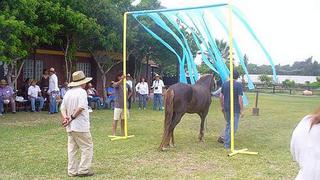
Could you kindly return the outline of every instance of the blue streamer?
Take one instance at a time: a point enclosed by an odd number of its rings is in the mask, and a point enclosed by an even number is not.
[[[185,68],[186,64],[190,76],[190,80],[193,85],[198,78],[199,78],[197,68],[194,62],[193,55],[187,40],[176,21],[178,19],[186,25],[188,25],[186,19],[178,14],[170,11],[162,12],[160,11],[179,33],[181,37],[179,37],[176,33],[172,31],[166,23],[156,11],[144,11],[146,12],[139,11],[137,15],[133,12],[130,12],[138,22],[149,34],[155,38],[173,53],[177,56],[179,62],[180,78],[181,82],[187,83]],[[205,17],[203,12],[198,9],[191,10],[194,8],[188,10],[186,15],[191,22],[192,22],[193,28],[189,26],[188,27],[197,46],[201,53],[202,61],[211,69],[219,74],[223,82],[227,81],[229,76],[230,71],[224,62],[220,51],[215,41],[215,37],[209,29]],[[148,16],[161,28],[172,35],[182,48],[182,54],[181,56],[165,41],[150,29],[143,24],[137,17],[143,15]],[[243,17],[240,10],[233,6],[232,7],[232,11],[244,26],[260,47],[271,65],[273,73],[273,80],[277,82],[277,78],[274,64],[270,55],[248,23]],[[241,65],[245,73],[248,80],[248,85],[249,89],[253,89],[254,87],[247,68],[244,63],[243,54],[235,38],[233,38],[233,44]],[[209,7],[206,9],[212,9],[215,14],[215,17],[223,28],[226,34],[228,33],[228,29],[226,25],[224,16],[217,10]],[[212,63],[208,58],[201,45],[204,45],[210,56],[212,59]],[[248,103],[248,99],[244,94],[243,101],[246,106]],[[199,30],[195,22],[199,23],[198,26],[201,27],[204,33]],[[191,19],[190,14],[194,14]],[[206,35],[205,38],[201,35]]]
[[[168,13],[162,13],[168,20],[176,29],[179,33],[183,39],[187,53],[188,56],[186,57],[188,58],[190,63],[191,63],[193,69],[193,73],[192,74],[195,78],[195,80],[198,80],[199,78],[198,71],[196,66],[194,62],[193,55],[191,51],[187,40],[184,35],[180,29],[180,28],[176,21],[174,21],[178,18],[172,14],[174,13],[170,13],[166,12]]]
[[[202,60],[210,69],[219,74],[219,72],[215,69],[213,64],[208,60],[207,55],[205,55],[203,50],[200,44],[199,39],[197,36],[197,35],[193,29],[188,26],[182,18],[177,15],[177,18],[186,25],[191,32],[196,44],[201,53],[202,59]],[[205,43],[204,41],[203,43]]]
[[[151,30],[143,24],[138,20],[138,15],[134,15],[133,13],[133,16],[144,29],[156,39],[159,41],[172,52],[176,55],[180,64],[180,69],[179,67],[180,74],[179,72],[180,81],[184,83],[187,83],[187,81],[184,68],[182,68],[181,64],[184,64],[184,60],[181,60],[181,59],[177,52],[166,42],[160,37],[157,35]]]
[[[248,85],[249,89],[254,89],[254,85],[249,75],[249,73],[244,62],[243,55],[243,54],[240,49],[236,40],[236,39],[233,38],[233,42],[234,48],[235,49],[237,54],[240,61],[240,63],[243,69],[248,80]],[[229,30],[224,22],[226,22],[225,18],[222,15],[221,17],[221,13],[217,10],[218,11],[214,11],[215,15],[215,16],[218,21],[222,26],[226,34],[229,34]]]
[[[190,60],[186,55],[186,53],[187,53],[185,48],[184,45],[181,40],[166,24],[159,15],[154,13],[151,13],[146,16],[148,16],[158,25],[163,29],[172,35],[181,46],[183,51],[184,56],[186,56],[187,63],[187,67],[189,72],[189,76],[190,78],[191,84],[195,84],[196,80],[195,81],[195,76],[193,76],[193,71]]]
[[[229,71],[226,65],[223,61],[222,55],[221,54],[217,46],[215,41],[212,39],[216,39],[215,38],[210,32],[208,27],[203,16],[203,12],[200,19],[202,23],[200,24],[205,26],[204,27],[204,28],[206,32],[209,43],[210,44],[215,56],[217,61],[216,61],[218,68],[216,69],[221,69],[220,77],[221,77],[223,81],[226,81],[228,79],[229,75]]]
[[[270,64],[273,72],[273,80],[274,82],[278,82],[278,77],[277,77],[275,68],[274,64],[270,55],[266,49],[258,38],[255,33],[251,27],[247,22],[241,15],[241,11],[237,8],[234,6],[232,6],[232,11],[236,16],[242,23],[244,25],[251,35],[255,40],[258,44],[264,53]]]

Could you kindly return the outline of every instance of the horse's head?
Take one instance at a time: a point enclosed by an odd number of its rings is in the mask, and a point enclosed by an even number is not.
[[[206,74],[204,75],[195,83],[200,85],[206,87],[211,91],[214,88],[215,80],[213,75],[211,74]]]

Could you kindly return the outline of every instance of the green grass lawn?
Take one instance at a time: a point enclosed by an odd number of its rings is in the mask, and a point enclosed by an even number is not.
[[[303,116],[314,110],[320,103],[320,97],[309,97],[282,95],[274,95],[260,94],[259,104],[260,110],[260,116],[256,117],[250,115],[253,102],[254,94],[248,94],[251,104],[246,108],[245,117],[241,120],[239,130],[236,136],[236,148],[248,148],[252,151],[258,151],[260,155],[239,155],[231,157],[227,157],[228,152],[216,140],[225,124],[216,98],[211,106],[207,121],[207,130],[205,134],[205,142],[201,143],[197,140],[200,120],[197,115],[185,115],[176,129],[175,134],[176,147],[166,152],[157,151],[160,143],[163,130],[163,121],[164,113],[150,110],[139,111],[135,108],[131,111],[129,122],[129,134],[135,135],[133,139],[111,142],[107,136],[111,133],[112,110],[101,110],[91,113],[92,131],[94,146],[94,158],[93,169],[96,175],[91,178],[100,179],[293,179],[297,173],[297,166],[291,159],[289,147],[292,130]],[[68,179],[66,172],[67,164],[67,138],[65,130],[59,125],[60,115],[51,116],[44,113],[24,113],[10,114],[0,117],[0,179]]]

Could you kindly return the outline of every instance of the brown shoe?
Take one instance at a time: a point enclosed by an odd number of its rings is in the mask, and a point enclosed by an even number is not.
[[[92,172],[88,172],[90,173],[83,174],[79,174],[76,176],[80,177],[84,177],[93,176],[95,174]]]
[[[217,141],[222,144],[224,144],[224,138],[223,137],[219,137]]]

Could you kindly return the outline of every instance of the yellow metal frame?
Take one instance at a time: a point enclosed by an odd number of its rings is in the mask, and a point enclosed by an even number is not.
[[[259,153],[257,152],[249,152],[248,149],[235,150],[234,145],[234,96],[233,87],[234,87],[233,83],[232,83],[234,79],[233,74],[233,42],[232,21],[232,10],[231,1],[233,0],[229,0],[228,8],[229,20],[229,51],[230,73],[230,110],[231,132],[230,130],[231,136],[231,153],[227,156],[233,156],[237,154],[245,154],[256,155]],[[107,137],[109,137],[111,141],[128,139],[129,138],[134,137],[134,135],[128,135],[127,106],[127,96],[126,83],[126,79],[125,77],[123,81],[124,105],[124,136],[113,136],[111,135]],[[124,14],[123,29],[123,75],[126,76],[126,61],[127,57],[126,52],[127,51],[126,47],[127,25],[127,17],[130,12],[125,12]]]
[[[123,90],[124,96],[123,94],[124,100],[124,136],[113,136],[111,135],[107,137],[109,137],[111,141],[128,139],[129,138],[134,137],[134,135],[128,135],[128,131],[127,110],[127,95],[126,82],[126,78],[124,78],[123,81]],[[126,76],[126,56],[126,44],[127,26],[127,20],[128,12],[124,13],[123,30],[123,75]]]
[[[229,156],[233,156],[237,154],[245,154],[256,155],[259,153],[257,152],[249,152],[248,149],[235,150],[234,145],[235,147],[234,138],[234,90],[233,92],[234,86],[233,82],[234,80],[233,73],[234,69],[233,64],[233,38],[232,15],[232,11],[231,0],[230,0],[228,6],[229,27],[229,53],[230,73],[230,117],[231,129],[230,134],[231,132],[231,153],[227,155]]]

